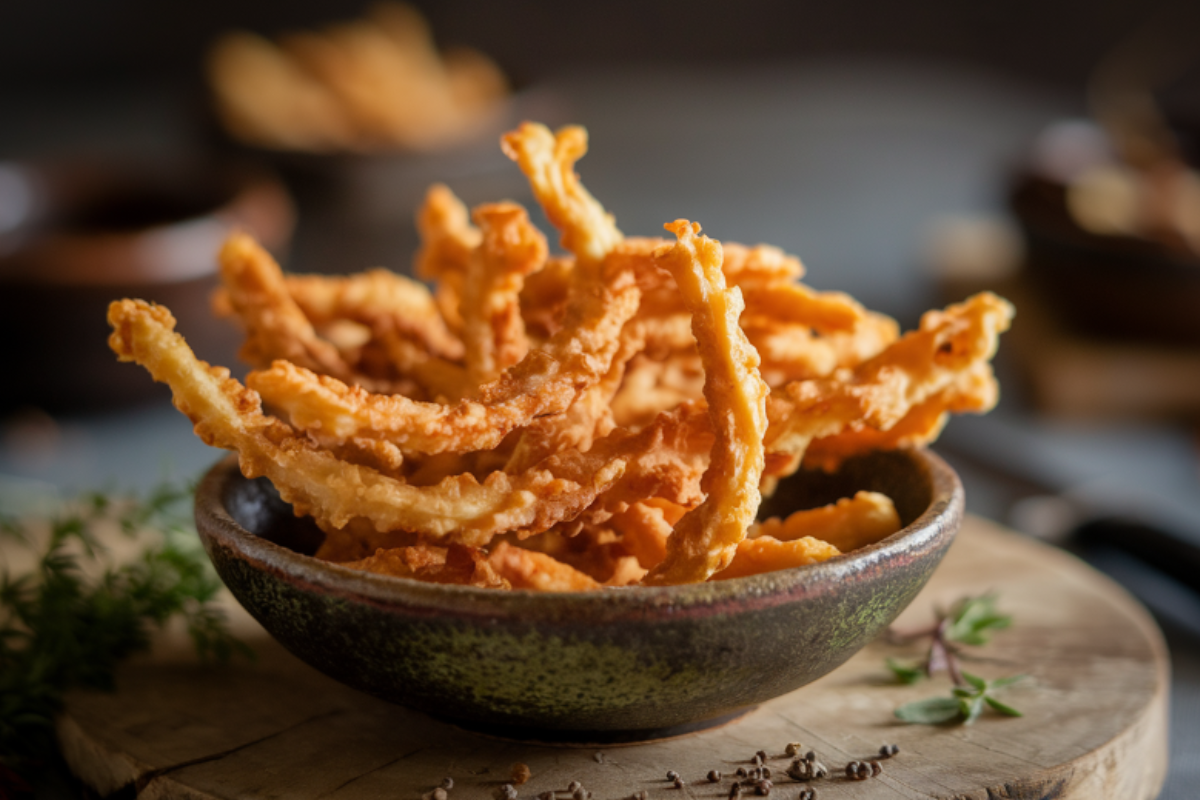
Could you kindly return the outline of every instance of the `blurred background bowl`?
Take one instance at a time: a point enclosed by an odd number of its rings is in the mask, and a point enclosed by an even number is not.
[[[214,363],[233,364],[240,334],[230,326],[213,323],[208,299],[216,283],[216,257],[223,238],[234,228],[246,229],[277,253],[287,248],[294,222],[291,199],[281,183],[263,170],[225,161],[134,161],[62,160],[51,163],[0,163],[0,350],[10,379],[0,383],[0,411],[32,406],[53,412],[113,407],[165,393],[121,366],[107,349],[107,303],[122,297],[137,297],[169,305],[198,354]]]
[[[1063,183],[1031,170],[1021,170],[1016,176],[1010,197],[1011,208],[1027,242],[1024,268],[1028,278],[1066,322],[1080,332],[1104,337],[1194,346],[1200,342],[1200,260],[1159,242],[1134,236],[1102,235],[1086,230],[1071,215],[1067,201],[1067,188]]]

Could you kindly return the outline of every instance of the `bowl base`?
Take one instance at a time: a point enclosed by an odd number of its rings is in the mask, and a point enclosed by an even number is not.
[[[561,730],[503,725],[489,725],[440,719],[445,723],[471,734],[497,740],[553,747],[588,748],[618,747],[627,745],[652,743],[681,738],[722,727],[737,721],[758,708],[755,704],[715,718],[666,727],[634,730],[600,731],[583,731]]]

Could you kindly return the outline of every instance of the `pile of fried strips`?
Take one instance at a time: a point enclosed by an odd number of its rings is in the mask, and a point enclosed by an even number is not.
[[[756,523],[761,497],[802,466],[830,469],[867,450],[919,446],[934,440],[950,413],[987,411],[999,396],[990,361],[1014,309],[990,292],[924,315],[917,330],[901,335],[895,322],[840,293],[814,291],[800,282],[802,263],[774,247],[721,244],[684,219],[664,225],[675,239],[627,237],[580,182],[574,166],[588,148],[585,129],[526,123],[502,137],[502,149],[522,170],[566,254],[552,255],[545,236],[516,202],[495,202],[468,211],[446,186],[432,186],[418,215],[417,274],[437,288],[382,269],[345,276],[287,275],[249,235],[231,235],[219,255],[222,281],[213,306],[246,332],[241,356],[254,368],[243,384],[195,357],[164,307],[126,298],[110,305],[111,349],[171,386],[176,404],[208,445],[236,451],[246,477],[267,476],[298,515],[310,515],[327,535],[316,557],[375,573],[477,587],[564,591],[705,581],[815,563],[881,539],[901,527],[892,501],[867,491],[825,507]]]

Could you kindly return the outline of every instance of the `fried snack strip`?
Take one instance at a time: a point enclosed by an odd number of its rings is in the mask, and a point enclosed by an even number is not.
[[[666,585],[704,580],[728,565],[754,517],[761,499],[758,486],[764,466],[763,437],[767,427],[765,401],[768,390],[758,373],[759,358],[737,324],[743,307],[739,290],[725,288],[720,244],[699,234],[699,226],[680,219],[666,227],[677,235],[678,243],[657,259],[673,276],[692,315],[693,329],[705,370],[704,393],[716,438],[702,484],[707,495],[704,502],[681,517],[668,541],[666,557],[644,578],[647,585]]]
[[[790,474],[797,468],[809,444],[817,438],[868,428],[885,431],[897,424],[915,406],[953,385],[962,375],[994,356],[999,334],[1008,328],[1013,314],[1012,304],[986,291],[943,311],[930,311],[923,316],[919,330],[908,333],[877,356],[856,367],[847,379],[832,378],[793,382],[769,399],[768,412],[771,422],[766,435],[770,475]]]
[[[725,580],[818,563],[841,554],[840,550],[829,543],[810,537],[787,541],[780,541],[765,535],[757,538],[744,540],[738,544],[732,560],[728,567],[712,576],[711,580]]]
[[[549,220],[562,234],[561,245],[575,256],[580,266],[599,263],[625,239],[611,216],[581,184],[573,166],[587,152],[587,132],[580,126],[565,127],[555,135],[542,125],[525,121],[518,129],[502,136],[501,145],[506,155],[516,162],[529,181],[534,194]]]
[[[380,395],[281,361],[248,376],[247,383],[273,405],[286,411],[293,424],[308,431],[327,444],[339,444],[356,437],[385,439],[410,453],[472,452],[494,448],[509,432],[545,414],[559,413],[568,408],[579,392],[600,381],[607,374],[620,343],[620,329],[635,312],[640,294],[635,276],[628,270],[613,274],[603,268],[573,296],[569,327],[562,328],[542,350],[530,351],[522,361],[505,371],[497,380],[480,388],[480,401],[466,400],[450,405],[416,401],[400,395]]]
[[[461,332],[463,322],[460,306],[465,276],[472,254],[482,240],[482,233],[471,225],[468,209],[444,184],[434,184],[428,190],[423,204],[417,215],[416,223],[421,243],[415,258],[415,268],[417,276],[437,282],[435,298],[439,309],[446,323],[452,331]]]
[[[482,384],[495,379],[501,372],[524,358],[529,348],[520,311],[520,293],[526,276],[540,269],[549,255],[545,236],[531,224],[524,208],[511,202],[488,204],[477,208],[473,216],[483,235],[480,246],[475,249],[469,263],[462,292],[461,311],[464,322],[462,327],[467,373],[475,383]]]
[[[514,546],[502,540],[493,549],[488,559],[492,569],[515,589],[527,589],[539,591],[584,591],[602,588],[600,584],[586,574],[546,554]]]
[[[111,304],[108,317],[114,331],[108,342],[121,360],[138,362],[173,389],[176,406],[194,421],[197,435],[209,445],[239,452],[241,470],[247,477],[267,476],[298,515],[311,515],[323,529],[342,528],[362,517],[380,531],[407,530],[423,534],[428,539],[482,547],[500,530],[541,531],[563,519],[575,517],[621,476],[627,462],[615,454],[638,453],[647,440],[646,432],[612,441],[585,454],[574,452],[560,454],[518,477],[495,471],[482,484],[469,474],[452,476],[431,487],[410,486],[366,467],[346,463],[277,419],[262,414],[258,396],[228,376],[228,370],[212,368],[196,359],[181,336],[174,332],[174,319],[165,308],[125,299]]]
[[[410,578],[435,583],[474,586],[479,588],[502,589],[512,588],[509,582],[496,573],[486,555],[479,549],[453,544],[446,547],[420,545],[378,550],[372,555],[356,561],[342,562],[341,566],[376,574]]]
[[[866,427],[814,440],[805,451],[804,461],[806,465],[830,471],[836,470],[846,458],[870,451],[922,446],[936,439],[952,414],[971,413],[983,413],[994,407],[998,399],[998,388],[991,365],[985,362],[977,365],[956,377],[949,386],[913,407],[899,422],[885,430]]]
[[[781,542],[787,542],[806,537],[826,542],[844,553],[876,542],[901,529],[901,523],[893,503],[889,497],[878,492],[860,491],[851,498],[843,498],[834,503],[819,508],[797,511],[785,518],[770,518],[752,527],[746,538],[769,537]]]
[[[431,355],[451,359],[462,358],[464,351],[461,341],[448,330],[430,292],[423,284],[385,269],[373,269],[366,272],[345,276],[303,275],[286,275],[284,281],[287,291],[310,323],[317,327],[347,320],[363,325],[376,336],[387,330],[393,330],[417,344]]]
[[[742,328],[761,355],[763,378],[774,388],[790,382],[830,376],[835,370],[854,367],[874,357],[898,339],[899,333],[897,322],[884,315],[866,311],[849,331],[837,331],[819,335],[809,326],[783,323],[766,317],[749,318],[743,315]]]
[[[251,236],[236,232],[226,240],[219,254],[221,276],[228,295],[229,303],[245,325],[246,339],[240,353],[243,359],[254,365],[265,365],[275,359],[282,358],[319,373],[331,375],[345,381],[352,381],[357,377],[334,345],[320,338],[309,320],[291,297],[278,264]]]

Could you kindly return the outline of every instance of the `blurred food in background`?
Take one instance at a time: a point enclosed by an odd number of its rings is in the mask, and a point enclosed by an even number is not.
[[[128,379],[126,371],[115,368],[104,344],[106,305],[113,295],[137,291],[162,303],[176,303],[178,313],[196,321],[194,345],[204,358],[218,362],[236,350],[236,336],[210,324],[209,296],[216,283],[215,252],[233,229],[251,231],[276,253],[287,247],[294,219],[290,197],[275,177],[257,168],[228,162],[126,161],[64,158],[48,162],[0,162],[0,352],[11,380],[0,382],[0,412],[32,406],[53,412],[105,408],[167,395],[158,387]],[[101,337],[94,347],[83,336]]]
[[[366,152],[440,149],[474,136],[498,115],[510,91],[502,71],[485,55],[469,47],[438,52],[427,22],[415,8],[401,3],[380,3],[361,18],[329,26],[321,31],[305,31],[279,36],[277,43],[243,30],[226,34],[214,44],[208,56],[207,73],[218,115],[228,133],[245,144],[271,149],[317,152]]]

